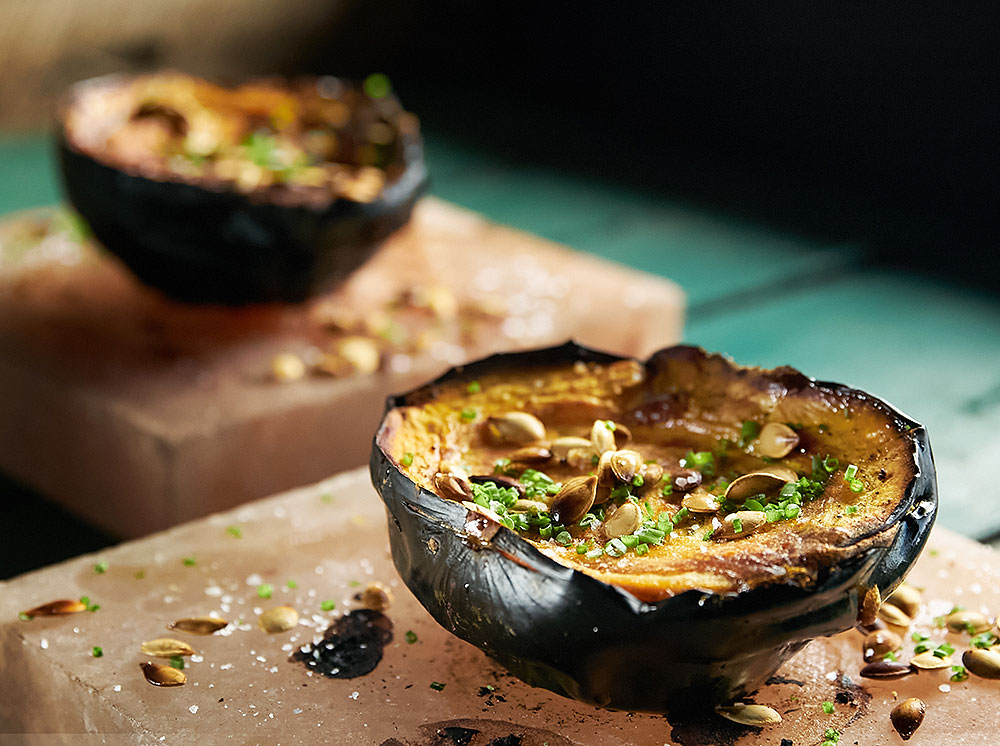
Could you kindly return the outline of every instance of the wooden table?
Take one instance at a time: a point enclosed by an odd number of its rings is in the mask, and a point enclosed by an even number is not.
[[[942,503],[939,524],[976,539],[1000,537],[1000,513],[989,489],[1000,441],[1000,329],[1000,299],[968,287],[881,268],[872,246],[831,244],[807,235],[796,235],[689,204],[677,199],[613,184],[518,166],[487,154],[460,147],[430,132],[427,136],[428,159],[433,176],[432,194],[483,213],[489,218],[678,281],[689,295],[690,309],[685,336],[687,341],[724,352],[741,362],[768,366],[789,363],[814,376],[845,382],[877,393],[928,426],[938,463]],[[0,139],[0,213],[58,200],[58,192],[48,141],[41,135]],[[9,567],[33,567],[11,557]],[[23,555],[38,543],[18,549]],[[40,556],[34,567],[53,556]]]

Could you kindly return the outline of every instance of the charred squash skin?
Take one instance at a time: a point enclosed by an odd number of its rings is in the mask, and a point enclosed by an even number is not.
[[[267,302],[301,302],[340,283],[372,255],[384,238],[407,222],[415,202],[426,189],[427,173],[419,134],[400,133],[401,176],[389,182],[374,201],[360,202],[334,196],[324,201],[290,201],[266,190],[244,193],[215,184],[200,184],[195,181],[146,177],[139,168],[120,169],[78,146],[66,125],[67,111],[81,91],[127,85],[129,77],[110,76],[81,82],[71,88],[60,108],[56,144],[66,196],[91,227],[98,240],[125,263],[145,283],[181,301],[238,305]]]
[[[897,503],[876,523],[817,557],[808,580],[795,582],[759,582],[725,594],[693,588],[653,602],[644,601],[628,590],[546,556],[529,540],[501,527],[483,541],[479,516],[417,484],[393,453],[393,430],[399,426],[399,407],[428,402],[449,382],[477,380],[496,373],[518,375],[525,370],[584,362],[608,365],[621,359],[570,343],[556,348],[495,356],[453,371],[433,383],[387,402],[387,416],[375,440],[371,462],[372,479],[387,508],[391,552],[396,567],[407,586],[442,626],[477,646],[524,681],[582,701],[609,708],[652,712],[731,701],[755,690],[811,638],[843,632],[856,624],[861,596],[876,585],[884,598],[901,581],[925,544],[936,514],[936,482],[931,452],[924,429],[883,402],[838,384],[816,382],[793,370],[739,369],[724,359],[690,347],[669,348],[654,355],[644,366],[651,379],[667,360],[700,366],[724,366],[732,374],[786,389],[790,395],[843,397],[878,409],[904,438],[913,468]]]

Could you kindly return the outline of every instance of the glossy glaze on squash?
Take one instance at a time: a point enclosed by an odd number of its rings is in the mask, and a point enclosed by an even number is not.
[[[462,376],[422,389],[387,416],[378,444],[415,484],[435,492],[435,474],[458,464],[471,475],[490,475],[514,447],[496,442],[486,423],[489,417],[510,412],[532,413],[545,425],[547,443],[560,436],[589,437],[594,420],[610,420],[631,430],[630,448],[663,467],[668,479],[689,452],[714,452],[716,476],[729,478],[782,465],[807,478],[813,473],[814,456],[835,464],[817,498],[803,504],[797,518],[768,523],[743,538],[722,542],[707,537],[725,513],[682,520],[661,544],[652,543],[641,557],[631,550],[618,557],[578,554],[576,545],[602,546],[608,542],[599,525],[567,526],[574,542],[568,546],[529,530],[520,534],[549,558],[652,602],[692,589],[731,594],[774,582],[809,587],[826,568],[878,546],[889,547],[897,533],[891,521],[916,473],[911,423],[878,400],[846,387],[817,383],[786,367],[771,371],[738,367],[723,358],[682,346],[661,352],[645,366],[635,362],[589,363],[525,370],[499,370],[478,376],[473,387]],[[799,436],[798,446],[782,459],[761,458],[753,441],[739,445],[744,423],[790,422]],[[678,511],[683,495],[655,489],[638,498],[647,516]],[[559,482],[595,469],[552,460],[529,465]],[[843,472],[853,463],[863,489],[853,492]],[[722,487],[706,478],[709,491],[722,495]],[[515,475],[527,467],[513,464]]]

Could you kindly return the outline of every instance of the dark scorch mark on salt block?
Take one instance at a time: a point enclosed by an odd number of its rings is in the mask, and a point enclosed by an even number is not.
[[[384,646],[393,640],[391,620],[380,612],[368,609],[358,609],[338,618],[326,630],[322,639],[304,647],[292,654],[291,660],[304,663],[309,668],[331,678],[350,679],[370,673],[382,659]]]
[[[392,738],[382,742],[379,746],[541,746],[546,743],[550,746],[582,746],[578,743],[550,731],[515,724],[510,722],[481,719],[465,718],[431,723],[420,726],[418,735],[411,739]]]

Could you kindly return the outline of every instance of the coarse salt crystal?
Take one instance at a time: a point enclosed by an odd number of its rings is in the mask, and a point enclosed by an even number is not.
[[[48,641],[45,637],[40,640],[40,647],[43,649],[48,649],[49,645]]]
[[[838,674],[839,675],[837,671],[831,671],[826,674],[826,679],[829,681],[834,681],[838,678]]]
[[[950,685],[946,684],[942,684],[938,687],[941,692],[946,693],[950,692],[952,690],[951,689]]]
[[[193,705],[188,708],[189,710],[192,714],[196,714],[197,713],[199,708],[198,705]]]
[[[115,692],[120,692],[122,689],[121,685],[114,685],[111,689]]]

